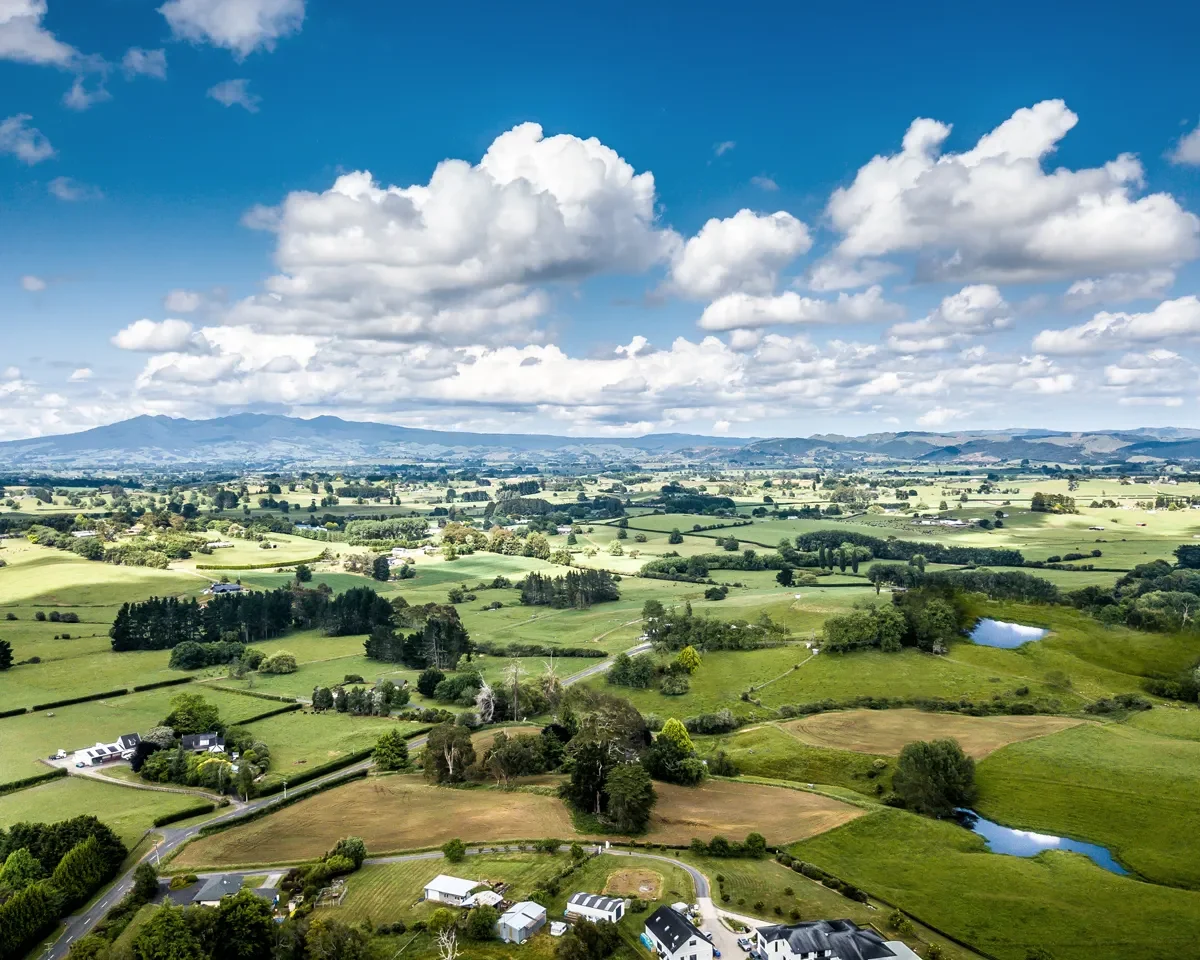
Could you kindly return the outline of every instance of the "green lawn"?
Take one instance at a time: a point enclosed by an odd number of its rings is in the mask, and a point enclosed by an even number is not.
[[[271,767],[268,780],[280,779],[317,765],[327,763],[349,753],[371,747],[383,733],[398,728],[403,735],[419,728],[419,724],[403,723],[387,717],[356,717],[331,711],[319,714],[303,711],[294,711],[255,722],[250,728],[256,737],[264,741],[271,750]]]
[[[0,796],[0,828],[6,828],[17,822],[59,821],[85,814],[95,815],[109,825],[131,848],[157,817],[183,810],[203,802],[202,798],[187,795],[131,788],[73,776],[34,787]]]
[[[1099,956],[1139,960],[1192,955],[1200,935],[1200,893],[1158,886],[1109,873],[1080,855],[1052,851],[1030,859],[987,853],[982,839],[954,823],[932,821],[899,810],[883,809],[792,847],[790,852],[904,909],[915,917],[1004,960],[1024,960],[1028,948],[1045,947],[1056,960],[1092,960]]]
[[[1083,725],[1050,736],[1013,744],[988,757],[978,766],[979,812],[1006,825],[1094,842],[1110,848],[1124,864],[1152,881],[1200,889],[1200,741],[1160,736],[1124,725]]]

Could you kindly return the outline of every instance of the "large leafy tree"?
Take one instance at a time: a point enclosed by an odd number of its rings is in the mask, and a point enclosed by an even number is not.
[[[429,734],[425,751],[424,768],[426,778],[436,783],[456,783],[465,780],[467,768],[477,760],[469,730],[452,722],[438,724]]]
[[[270,957],[277,937],[272,906],[249,890],[243,890],[233,896],[224,898],[217,909],[212,939],[213,943],[212,960],[265,960]]]
[[[12,666],[14,661],[11,644],[6,640],[0,640],[0,670],[7,670]]]
[[[181,693],[174,696],[170,701],[172,709],[161,725],[172,728],[177,736],[214,732],[223,732],[224,728],[220,720],[218,708],[204,699],[202,695],[190,693]]]
[[[382,735],[378,740],[373,754],[373,758],[376,768],[383,771],[393,771],[407,767],[409,760],[408,744],[398,730],[393,729]]]
[[[206,960],[200,943],[188,924],[182,909],[168,903],[159,908],[142,927],[133,941],[132,950],[135,960]]]
[[[608,774],[605,785],[608,793],[608,813],[617,829],[631,833],[641,833],[646,827],[657,798],[650,776],[640,764],[620,764]]]
[[[975,799],[975,764],[973,759],[965,755],[957,741],[949,738],[930,742],[918,741],[906,745],[901,752],[893,779],[893,790],[910,810],[935,817],[946,817],[952,815],[956,808],[969,806]]]

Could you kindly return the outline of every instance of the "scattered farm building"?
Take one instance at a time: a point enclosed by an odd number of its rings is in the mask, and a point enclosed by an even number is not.
[[[222,875],[208,879],[195,894],[192,901],[194,905],[210,907],[216,907],[224,897],[236,894],[241,890],[244,878],[239,875]]]
[[[834,920],[799,923],[791,925],[772,925],[759,928],[756,934],[757,951],[768,960],[798,960],[817,957],[827,960],[919,960],[918,955],[900,941],[885,941],[876,930],[860,928],[850,920]]]
[[[531,938],[546,924],[547,918],[546,908],[532,901],[523,901],[514,904],[500,917],[496,927],[497,934],[503,942],[520,944]]]
[[[594,922],[607,921],[615,924],[625,915],[626,902],[621,899],[585,893],[576,893],[570,897],[565,912],[566,916],[584,919]]]
[[[213,583],[205,592],[211,595],[229,594],[242,592],[243,588],[240,584],[232,583]]]
[[[668,906],[661,906],[646,920],[642,939],[648,948],[663,960],[713,960],[713,946],[683,914]]]
[[[472,891],[481,885],[478,881],[468,880],[445,875],[438,875],[425,886],[424,895],[426,900],[460,906],[468,899]]]
[[[131,758],[140,740],[140,735],[135,733],[120,736],[117,741],[107,744],[97,742],[93,747],[83,748],[74,751],[74,763],[86,766],[97,766],[120,760],[127,760]]]

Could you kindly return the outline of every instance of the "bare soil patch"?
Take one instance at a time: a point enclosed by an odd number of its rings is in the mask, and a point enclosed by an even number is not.
[[[759,832],[772,844],[798,841],[832,829],[863,814],[861,809],[828,797],[791,789],[756,784],[712,780],[693,788],[660,783],[654,784],[659,798],[651,818],[648,839],[666,843],[686,843],[696,837],[707,840],[718,834],[733,839],[740,839],[750,832]]]
[[[803,742],[812,746],[888,756],[897,756],[906,744],[914,741],[951,738],[958,741],[964,752],[978,760],[1007,745],[1060,732],[1084,722],[1076,719],[1048,716],[1011,716],[975,717],[949,713],[930,713],[909,709],[890,710],[858,710],[823,713],[783,723],[782,728]]]
[[[639,898],[652,901],[660,898],[664,880],[662,874],[648,869],[620,870],[609,875],[603,892],[609,896]]]

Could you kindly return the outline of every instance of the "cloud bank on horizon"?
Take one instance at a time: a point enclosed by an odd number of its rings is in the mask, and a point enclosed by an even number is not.
[[[478,157],[442,160],[419,182],[393,184],[365,169],[344,169],[316,189],[294,189],[243,210],[242,225],[270,236],[274,260],[252,293],[230,297],[224,289],[162,287],[158,313],[132,316],[107,334],[115,355],[142,357],[132,378],[106,376],[94,357],[55,384],[11,366],[0,378],[1,439],[76,429],[143,412],[199,417],[251,409],[485,430],[530,429],[596,435],[669,431],[762,433],[763,423],[795,422],[795,433],[814,433],[822,422],[859,422],[865,431],[896,428],[949,429],[1023,418],[1045,425],[1057,399],[1087,391],[1101,410],[1157,408],[1195,418],[1200,299],[1180,283],[1181,271],[1200,257],[1200,219],[1176,196],[1150,184],[1142,160],[1119,146],[1097,165],[1055,166],[1052,158],[1081,120],[1062,99],[1024,105],[962,149],[951,149],[952,119],[915,117],[905,130],[878,130],[879,149],[808,214],[784,208],[778,184],[785,172],[751,177],[761,208],[734,203],[690,232],[674,225],[654,172],[586,132],[549,132],[533,121],[503,131]],[[170,0],[159,8],[173,42],[213,47],[238,65],[300,34],[307,20],[305,0]],[[72,73],[65,106],[86,110],[107,96],[108,64],[69,45],[46,27],[47,0],[0,1],[0,58]],[[35,168],[61,154],[27,112],[0,119],[0,149],[16,167]],[[594,311],[610,281],[640,292],[642,331],[614,342]],[[168,79],[167,52],[132,45],[119,61],[126,78]],[[241,78],[212,84],[206,96],[253,113],[271,106]],[[1160,147],[1175,167],[1200,166],[1200,129]],[[62,201],[106,200],[107,189],[59,176],[48,191]],[[559,333],[587,297],[592,348],[571,349]],[[18,279],[22,297],[47,297],[58,283],[51,266]],[[725,139],[709,150],[709,162],[730,162],[747,148]],[[664,309],[685,320],[679,330],[661,320]]]

